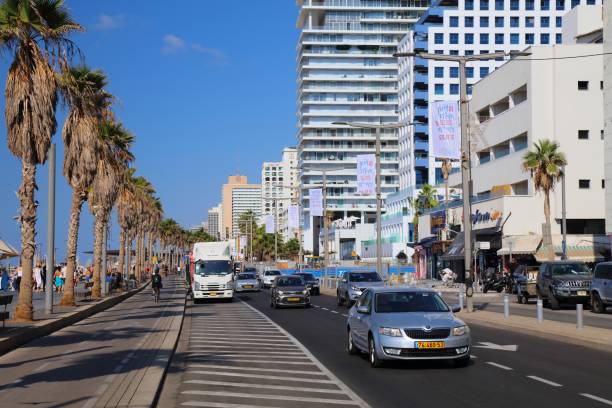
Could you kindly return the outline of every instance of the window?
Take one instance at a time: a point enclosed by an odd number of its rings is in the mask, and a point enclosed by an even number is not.
[[[550,1],[548,0],[541,0],[540,3],[540,9],[543,10],[550,10]]]
[[[489,0],[480,0],[480,10],[489,10]]]
[[[604,129],[600,130],[600,136],[601,140],[604,140],[604,130],[602,130]]]
[[[504,44],[504,34],[502,33],[499,33],[495,34],[495,44]]]
[[[580,4],[580,0],[572,0],[571,2],[571,6],[572,10],[574,8]]]
[[[465,0],[465,10],[473,10],[474,8],[474,1],[472,0]]]
[[[540,18],[540,26],[546,28],[548,28],[550,25],[550,18],[546,16],[545,18],[544,16]]]
[[[474,42],[474,34],[470,33],[466,33],[465,35],[464,33],[464,40],[465,44],[473,44]]]
[[[577,86],[578,90],[588,90],[589,88],[589,82],[587,81],[578,81]]]
[[[442,33],[435,33],[434,38],[434,43],[437,44],[443,44],[444,40],[444,34]]]
[[[535,0],[525,0],[525,9],[528,10],[534,10],[534,8]]]
[[[528,33],[526,34],[525,35],[525,43],[528,44],[534,44],[534,34],[532,33]]]
[[[510,26],[514,28],[518,28],[519,26],[519,17],[510,17]]]
[[[541,34],[540,37],[540,43],[543,44],[549,44],[550,42],[550,35],[546,33],[547,34]]]
[[[555,35],[555,41],[557,44],[561,44],[562,42],[562,35],[563,34],[559,33]]]
[[[434,53],[437,54],[442,54],[444,53],[443,50],[435,50]]]
[[[443,78],[444,74],[444,67],[435,67],[434,70],[434,77],[437,78]]]
[[[450,36],[450,44],[458,44],[459,42],[459,34],[457,33],[451,33]]]
[[[458,27],[459,25],[459,18],[456,16],[451,16],[449,22],[449,26],[452,27]]]
[[[495,17],[495,27],[502,28],[504,27],[504,17]]]
[[[487,67],[480,67],[479,72],[481,78],[482,78],[486,77],[489,73],[489,68]]]
[[[459,85],[457,84],[450,84],[450,94],[453,95],[458,95],[459,93]]]
[[[472,86],[473,88],[472,84],[468,84],[466,87],[466,91],[468,95],[472,95]]]
[[[444,85],[442,84],[435,84],[435,88],[434,86],[435,91],[435,95],[443,95],[444,93]]]
[[[604,82],[602,81],[600,81],[600,89],[603,90],[604,88]]]
[[[510,10],[519,10],[519,0],[510,0]]]
[[[513,44],[519,44],[519,34],[517,33],[511,33],[510,36],[510,43]]]
[[[586,179],[580,179],[579,182],[579,188],[582,189],[589,189],[590,187],[590,180]]]
[[[457,50],[450,50],[449,55],[459,55],[459,51]]]
[[[556,24],[555,24],[557,28],[561,28],[562,26],[562,17],[557,17],[556,16],[555,21]]]
[[[578,139],[584,140],[589,139],[589,130],[578,130]]]
[[[489,18],[487,17],[481,16],[480,19],[480,27],[489,27]]]
[[[465,54],[466,56],[470,55],[474,55],[474,51],[472,50],[465,50]]]
[[[459,68],[457,67],[450,67],[450,77],[453,78],[458,78],[459,76]]]
[[[530,28],[534,27],[534,17],[530,16],[532,17],[525,17],[525,27]]]
[[[467,27],[473,27],[474,25],[474,18],[472,17],[465,17],[464,20],[464,26]]]
[[[565,0],[556,0],[556,10],[561,11],[563,11],[565,8]]]
[[[586,4],[589,5],[595,5],[596,3],[596,1],[594,0],[587,0]]]
[[[603,178],[601,181],[601,188],[604,189],[605,187],[605,181]],[[611,277],[612,279],[612,274]]]
[[[495,9],[501,11],[505,10],[504,9],[504,0],[495,0]]]
[[[480,36],[480,44],[488,44],[489,42],[489,34],[485,33],[481,33]]]
[[[468,67],[467,66],[466,71],[467,78],[473,78],[474,76],[474,68],[472,67]]]

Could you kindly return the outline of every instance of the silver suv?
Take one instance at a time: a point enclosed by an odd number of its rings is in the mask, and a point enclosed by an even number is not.
[[[337,293],[337,303],[339,306],[344,304],[349,307],[359,298],[364,290],[371,287],[384,287],[384,282],[378,274],[374,271],[354,271],[352,272],[346,272],[342,277],[338,284]]]
[[[596,265],[593,276],[591,287],[591,295],[592,313],[601,313],[605,312],[607,306],[612,306],[612,262],[604,262]]]

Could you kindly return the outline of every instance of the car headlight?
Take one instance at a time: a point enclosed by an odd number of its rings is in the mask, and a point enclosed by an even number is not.
[[[284,296],[284,292],[279,290],[278,292],[277,290],[277,294],[282,296],[283,294]]]
[[[462,325],[464,326],[461,326],[453,328],[453,336],[462,336],[468,333],[468,328],[466,325]]]
[[[360,291],[360,290],[357,286],[351,285],[350,288],[351,290],[356,291]]]
[[[379,327],[379,334],[381,335],[395,337],[402,337],[402,333],[400,329],[398,328]]]
[[[303,296],[304,295],[307,295],[309,293],[308,289],[306,289],[302,291]]]

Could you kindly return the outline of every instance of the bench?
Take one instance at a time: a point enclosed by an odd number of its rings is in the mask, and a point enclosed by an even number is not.
[[[84,282],[83,284],[79,284],[75,287],[74,292],[76,298],[85,299],[86,299],[90,300],[92,292],[91,288],[93,287],[94,283],[92,282]]]
[[[5,295],[0,295],[0,306],[4,306],[4,310],[0,313],[0,320],[1,318],[3,325],[3,329],[5,326],[5,321],[9,318],[10,314],[7,310],[6,311],[8,305],[12,302],[13,296],[12,294],[9,294]]]

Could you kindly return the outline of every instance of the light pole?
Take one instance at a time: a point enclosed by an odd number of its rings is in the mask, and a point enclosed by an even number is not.
[[[562,252],[562,259],[567,261],[567,236],[566,213],[566,168],[565,164],[562,168],[562,227],[563,231]]]
[[[465,56],[436,54],[420,52],[410,52],[406,53],[396,53],[392,55],[395,57],[419,57],[425,59],[441,61],[455,62],[459,64],[460,86],[460,111],[461,133],[461,164],[463,199],[464,249],[464,262],[467,304],[467,312],[473,312],[473,278],[471,273],[472,265],[472,242],[471,205],[470,201],[471,197],[470,180],[471,176],[470,147],[470,140],[468,132],[468,107],[466,62],[481,61],[500,58],[507,56],[524,55],[524,53],[510,52],[511,53],[497,52],[488,54],[470,55]]]
[[[381,172],[381,150],[380,129],[398,129],[402,127],[412,125],[408,123],[405,124],[401,123],[377,124],[350,122],[333,122],[334,125],[343,125],[356,128],[375,129],[376,144],[375,152],[376,162],[376,269],[378,274],[382,277],[382,242],[381,238],[382,232],[381,220],[382,214]]]

